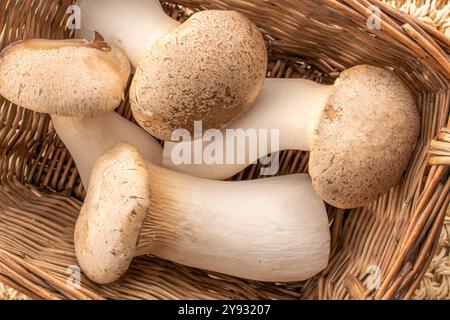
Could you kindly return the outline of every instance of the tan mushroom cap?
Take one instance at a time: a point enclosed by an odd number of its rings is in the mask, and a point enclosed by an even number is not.
[[[119,105],[124,96],[124,91],[131,71],[129,60],[119,48],[106,44],[98,33],[92,43],[84,40],[54,40],[36,39],[16,42],[4,49],[0,56],[0,94],[8,100],[22,107],[38,112],[63,116],[90,117],[110,111]]]
[[[122,274],[126,272],[131,261],[134,256],[141,228],[150,206],[150,190],[148,182],[149,175],[144,161],[137,150],[133,147],[126,143],[120,142],[99,158],[96,163],[89,184],[89,192],[80,213],[75,230],[75,245],[76,255],[81,268],[89,278],[97,283],[104,284],[117,280]]]
[[[362,65],[344,71],[336,83],[334,91],[322,115],[314,136],[311,148],[310,165],[310,172],[316,192],[327,202],[339,208],[352,208],[364,206],[376,199],[396,184],[406,170],[418,137],[420,124],[418,112],[413,98],[408,89],[393,72],[372,66]]]
[[[267,69],[267,54],[263,37],[255,25],[243,15],[234,11],[209,10],[197,13],[172,32],[164,36],[153,45],[139,65],[130,90],[130,100],[134,116],[141,126],[154,136],[163,140],[170,140],[174,130],[182,128],[192,132],[195,120],[203,121],[203,130],[212,129],[221,129],[248,110],[256,99],[263,85]]]

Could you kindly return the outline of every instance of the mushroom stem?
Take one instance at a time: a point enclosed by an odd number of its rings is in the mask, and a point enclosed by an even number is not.
[[[125,141],[135,146],[146,160],[157,164],[161,164],[161,159],[162,147],[157,141],[138,126],[127,120],[115,112],[109,112],[93,118],[61,117],[62,116],[51,115],[52,123],[58,135],[68,149],[73,158],[78,170],[84,186],[87,189],[90,176],[96,160],[119,141]]]
[[[247,154],[249,149],[262,148],[257,156],[264,156],[264,151],[271,152],[283,149],[297,149],[310,151],[309,163],[308,167],[314,187],[320,197],[330,204],[343,209],[361,207],[375,200],[398,182],[407,168],[418,138],[420,126],[420,117],[412,94],[398,76],[391,70],[368,65],[358,65],[343,71],[332,87],[316,85],[309,81],[281,80],[270,80],[257,104],[232,127],[257,128],[280,128],[280,146],[275,145],[276,149],[264,148],[267,141],[256,143],[252,141],[245,145]],[[196,162],[201,165],[188,165],[177,166],[177,164],[191,163],[189,149],[183,146],[198,145],[200,150],[204,141],[200,140],[189,143],[172,146],[168,144],[165,154],[164,164],[172,169],[203,177],[223,179],[231,176],[243,169],[245,165],[232,166],[210,165],[217,162],[216,150],[223,151],[221,146],[208,148],[199,156],[194,152]],[[272,165],[269,169],[264,168],[263,174],[275,174],[278,167],[277,157],[268,158]],[[250,158],[246,163],[241,156],[236,163],[251,164],[257,157]],[[225,151],[227,163],[234,158]],[[233,141],[233,136],[229,142],[226,136],[226,146]],[[187,149],[187,155],[178,156]]]
[[[115,281],[126,272],[133,257],[143,255],[153,255],[189,266],[254,280],[276,282],[299,281],[313,276],[325,268],[329,259],[330,239],[328,220],[324,203],[313,191],[309,175],[294,175],[249,181],[225,182],[197,178],[171,171],[145,162],[136,149],[125,143],[118,143],[97,160],[90,183],[90,189],[80,213],[75,230],[75,245],[78,261],[84,273],[93,281],[104,284]]]
[[[313,191],[310,178],[306,175],[296,175],[241,182],[224,182],[195,178],[147,164],[150,175],[150,187],[153,197],[141,231],[136,256],[148,254],[189,266],[255,280],[266,281],[300,281],[314,276],[328,264],[328,221],[323,201]]]
[[[165,142],[163,154],[163,165],[168,168],[195,176],[212,179],[224,180],[236,174],[265,155],[282,150],[300,150],[309,151],[314,132],[322,113],[333,90],[333,86],[318,84],[312,81],[301,79],[266,79],[263,89],[254,106],[241,117],[231,124],[227,129],[235,130],[242,129],[242,134],[250,135],[248,130],[267,130],[267,135],[257,134],[257,141],[249,142],[258,147],[252,149],[247,140],[245,144],[245,149],[239,150],[236,138],[228,136],[223,132],[224,139],[220,141],[203,138],[202,150],[206,150],[207,146],[216,145],[218,149],[223,144],[223,164],[195,164],[195,151],[199,141]],[[234,152],[244,151],[245,163],[227,164],[226,159],[230,146],[234,146]],[[191,158],[189,163],[178,164],[174,159],[190,150]],[[269,133],[274,130],[278,130],[279,140],[274,144]]]
[[[133,68],[136,68],[139,62],[154,42],[177,27],[180,23],[165,14],[158,0],[104,0],[100,1],[84,0],[79,0],[78,3],[81,9],[81,30],[78,30],[77,37],[84,38],[89,38],[96,30],[105,37],[106,41],[122,49],[130,59]]]

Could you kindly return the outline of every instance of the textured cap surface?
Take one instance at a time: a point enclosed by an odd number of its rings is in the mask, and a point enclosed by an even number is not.
[[[101,284],[113,282],[126,272],[131,261],[134,256],[140,233],[141,228],[150,206],[150,188],[148,182],[149,175],[144,161],[136,149],[128,144],[120,142],[98,159],[90,179],[89,191],[79,215],[75,230],[75,246],[78,262],[82,270],[91,280]]]
[[[130,98],[133,114],[141,126],[156,137],[165,140],[171,140],[172,132],[181,128],[193,131],[194,120],[203,120],[203,130],[212,128],[221,129],[245,112],[255,101],[263,85],[267,69],[267,55],[264,41],[261,33],[253,23],[242,14],[232,11],[209,10],[197,13],[172,32],[161,38],[148,52],[138,67],[131,87]]]
[[[419,133],[419,116],[413,97],[407,88],[393,72],[372,66],[362,65],[344,71],[335,84],[335,88],[322,115],[311,147],[310,172],[315,190],[325,201],[339,208],[351,208],[363,206],[375,200],[397,183],[406,169],[413,152]]]
[[[22,107],[38,112],[66,116],[89,117],[112,110],[119,105],[124,96],[124,92],[130,73],[130,65],[128,59],[120,49],[108,45],[96,37],[92,43],[81,40],[45,40],[41,39],[21,41],[15,43],[4,49],[0,56],[0,94],[10,101]]]

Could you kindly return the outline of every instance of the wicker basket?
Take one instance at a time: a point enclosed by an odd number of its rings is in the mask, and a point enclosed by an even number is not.
[[[72,159],[54,132],[49,117],[22,109],[0,98],[0,281],[22,292],[31,298],[58,299],[217,299],[407,299],[412,297],[433,257],[450,199],[450,122],[449,118],[450,96],[450,39],[425,22],[402,13],[377,0],[272,0],[181,0],[173,2],[195,11],[214,8],[239,10],[251,18],[263,31],[269,49],[271,60],[269,73],[271,77],[301,77],[324,83],[332,83],[343,69],[365,63],[392,68],[405,81],[413,92],[422,117],[422,133],[410,167],[399,184],[376,202],[364,208],[346,211],[328,207],[332,237],[332,255],[328,268],[318,276],[305,282],[282,284],[254,282],[184,267],[152,257],[142,257],[135,260],[126,276],[116,283],[106,286],[98,286],[82,276],[81,289],[67,284],[76,263],[73,245],[73,228],[85,194]],[[70,0],[0,0],[0,49],[18,39],[33,38],[66,38],[72,36],[65,28]],[[282,153],[282,174],[307,171],[308,153],[287,151]],[[380,28],[368,28],[367,24],[374,16],[368,8],[374,5],[381,9]],[[175,18],[184,20],[186,11],[178,6],[167,4],[166,9]],[[234,179],[257,179],[257,166],[251,166]],[[125,117],[131,119],[129,105],[125,102],[116,110]]]

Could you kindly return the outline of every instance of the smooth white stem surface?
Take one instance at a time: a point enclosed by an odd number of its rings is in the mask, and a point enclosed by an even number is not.
[[[148,49],[152,46],[154,42],[177,27],[179,23],[165,14],[158,0],[79,0],[78,4],[81,10],[81,30],[77,30],[77,37],[87,39],[91,39],[95,31],[99,32],[105,39],[105,41],[114,45],[122,49],[129,58],[133,67],[136,68]]]
[[[149,182],[152,194],[150,209],[143,226],[136,255],[150,254],[185,265],[254,280],[265,281],[299,281],[312,277],[327,266],[330,247],[330,238],[328,220],[324,203],[314,192],[309,175],[294,175],[250,181],[228,182],[214,181],[191,177],[148,164],[151,177]]]
[[[70,152],[79,171],[82,182],[87,190],[90,175],[95,163],[98,158],[117,143],[122,141],[127,142],[137,148],[145,160],[160,165],[162,154],[162,147],[155,139],[138,126],[114,112],[110,112],[93,118],[73,118],[67,117],[51,116],[53,125],[58,135]]]
[[[268,129],[267,137],[259,134],[257,141],[247,142],[244,150],[237,149],[238,145],[235,139],[228,139],[224,133],[223,144],[223,164],[195,164],[194,153],[197,144],[193,141],[176,143],[170,142],[165,142],[163,157],[163,165],[168,168],[195,176],[205,178],[222,180],[233,176],[265,155],[282,150],[300,150],[309,151],[312,138],[322,113],[333,90],[333,86],[321,85],[309,80],[297,79],[267,79],[262,91],[254,106],[240,118],[230,125],[227,129],[257,130]],[[235,146],[229,150],[234,150],[235,154],[239,152],[245,152],[245,163],[237,164],[230,164],[226,162],[227,154],[227,146]],[[186,150],[192,150],[189,164],[177,164],[176,158]],[[270,137],[273,131],[278,129],[279,137],[278,143],[274,144]],[[202,150],[213,143],[205,139],[197,145],[203,145]],[[251,151],[255,145],[250,146],[249,143],[256,144],[257,153]],[[216,145],[220,148],[220,143]]]

